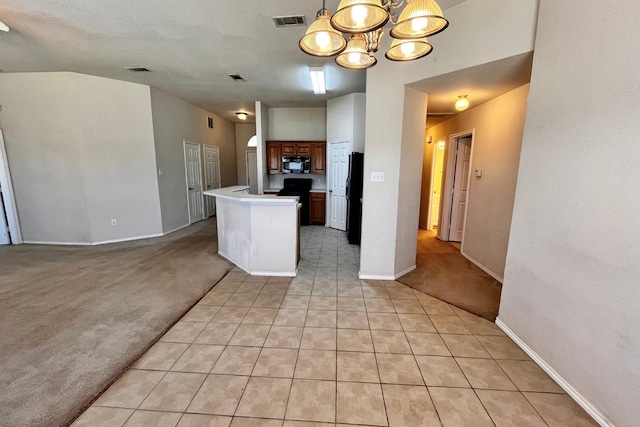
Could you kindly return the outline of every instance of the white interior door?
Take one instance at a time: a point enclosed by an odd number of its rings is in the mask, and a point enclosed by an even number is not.
[[[346,198],[346,182],[348,177],[349,157],[350,144],[347,142],[329,143],[329,168],[328,172],[329,176],[328,186],[329,190],[329,227],[344,231],[346,231],[347,201]]]
[[[257,160],[257,152],[253,150],[247,150],[246,153],[247,179],[247,184],[250,188],[249,189],[250,194],[258,194],[258,183]]]
[[[185,160],[185,166],[187,187],[188,199],[189,218],[190,224],[200,221],[204,218],[201,170],[200,164],[200,145],[192,143],[184,142]]]
[[[5,211],[3,200],[2,188],[0,186],[0,245],[7,245],[11,243],[8,230],[8,225],[6,220]]]
[[[449,241],[461,242],[463,236],[469,180],[471,151],[471,137],[458,138],[456,155],[452,205],[449,235]]]
[[[219,147],[215,146],[210,146],[204,145],[204,152],[205,184],[206,190],[216,189],[221,188],[220,165]],[[207,217],[215,216],[215,197],[209,196],[204,196],[205,204],[205,212]]]

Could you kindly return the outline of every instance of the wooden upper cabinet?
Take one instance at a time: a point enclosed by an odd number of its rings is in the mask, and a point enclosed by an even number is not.
[[[312,144],[311,165],[311,173],[322,174],[326,174],[326,143],[316,143]]]
[[[281,143],[281,150],[282,156],[296,156],[297,154],[297,147],[295,143]]]
[[[282,173],[282,156],[306,156],[311,157],[311,173],[318,174],[326,174],[326,142],[314,141],[267,141],[267,165],[269,174]]]
[[[267,159],[268,173],[281,173],[281,158],[282,156],[281,151],[281,147],[280,143],[274,142],[267,142]]]
[[[297,149],[296,151],[298,156],[312,156],[312,153],[311,144],[299,144],[297,145]]]

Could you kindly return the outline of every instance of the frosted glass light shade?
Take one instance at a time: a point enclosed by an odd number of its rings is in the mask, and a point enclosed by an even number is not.
[[[345,33],[365,33],[382,27],[389,21],[389,14],[382,6],[381,0],[342,0],[339,5],[337,12],[331,17],[331,25],[336,29]]]
[[[421,38],[417,39],[395,39],[390,47],[385,54],[386,58],[393,61],[409,61],[421,58],[431,53],[433,48],[428,42],[426,38]]]
[[[457,100],[455,104],[455,109],[458,111],[462,111],[466,110],[469,106],[469,101],[467,95],[460,95]]]
[[[449,23],[443,16],[440,6],[433,0],[412,0],[405,8],[400,15],[398,22],[390,32],[391,37],[402,39],[408,39],[426,37],[430,35],[436,34],[446,29]]]
[[[335,59],[336,63],[342,67],[350,69],[359,70],[370,68],[377,63],[375,56],[369,53],[366,48],[366,41],[363,35],[359,34],[354,34],[349,41],[346,49]]]
[[[333,56],[341,52],[345,49],[347,43],[343,36],[335,29],[331,25],[329,12],[325,9],[318,12],[317,18],[309,27],[305,35],[299,42],[300,49],[311,56],[325,57]]]

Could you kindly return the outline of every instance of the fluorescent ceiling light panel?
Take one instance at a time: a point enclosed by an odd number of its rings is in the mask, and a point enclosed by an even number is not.
[[[326,92],[324,71],[322,67],[309,67],[309,71],[313,87],[314,94],[325,94]]]
[[[0,31],[9,32],[10,30],[10,28],[5,24],[1,21],[0,22]]]

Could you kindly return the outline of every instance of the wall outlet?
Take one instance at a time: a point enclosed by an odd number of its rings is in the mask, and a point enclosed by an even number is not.
[[[383,172],[371,172],[371,182],[384,182],[385,180],[385,173]]]
[[[115,219],[111,219],[111,225],[113,226],[117,226],[117,220]]]

